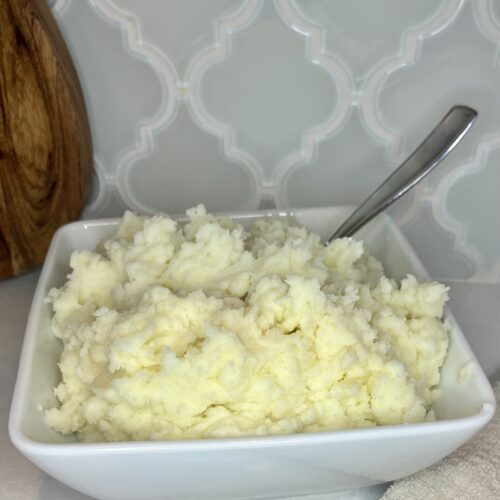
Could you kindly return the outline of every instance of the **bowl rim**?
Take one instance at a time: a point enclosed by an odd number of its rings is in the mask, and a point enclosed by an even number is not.
[[[31,360],[34,354],[34,344],[37,334],[36,325],[41,314],[39,309],[34,306],[44,301],[46,285],[51,275],[56,249],[65,235],[81,228],[110,227],[115,226],[120,222],[121,217],[81,220],[62,225],[54,234],[35,289],[25,331],[10,410],[8,428],[11,441],[22,452],[32,455],[82,455],[116,453],[173,452],[244,448],[252,449],[256,447],[263,448],[286,447],[366,441],[385,438],[396,438],[411,435],[419,435],[466,430],[478,430],[489,422],[496,410],[496,400],[491,385],[458,324],[449,309],[445,306],[445,316],[452,322],[455,340],[460,343],[467,353],[469,361],[475,368],[474,377],[487,395],[475,414],[465,417],[453,418],[407,424],[400,424],[348,429],[328,430],[294,434],[193,439],[181,439],[161,441],[130,441],[87,443],[82,442],[60,443],[52,443],[37,441],[27,436],[22,429],[22,420],[25,403],[25,394],[29,379]],[[235,212],[214,212],[218,216],[227,216],[242,219],[266,216],[278,216],[297,215],[314,211],[326,211],[336,209],[352,209],[348,206],[334,206],[328,207],[289,209],[275,209]],[[409,254],[420,272],[425,276],[430,276],[406,238],[387,212],[377,216],[385,219],[385,223],[390,225],[404,252]],[[176,220],[183,221],[186,217],[171,216]]]

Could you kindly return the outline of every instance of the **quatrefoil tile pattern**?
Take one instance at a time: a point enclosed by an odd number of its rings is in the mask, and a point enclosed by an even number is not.
[[[382,0],[378,2],[311,0],[214,0],[205,3],[192,0],[50,0],[50,4],[66,40],[80,76],[91,121],[95,152],[94,194],[85,211],[85,218],[119,215],[127,208],[146,213],[162,211],[178,214],[200,201],[215,211],[243,211],[265,206],[288,207],[357,204],[419,143],[453,103],[475,106],[480,116],[471,133],[442,166],[390,211],[434,277],[439,279],[494,283],[500,282],[500,234],[489,232],[484,222],[492,212],[500,212],[498,200],[500,148],[500,5],[495,0]]]
[[[300,149],[303,132],[318,124],[325,126],[341,99],[339,92],[327,71],[307,60],[305,37],[287,26],[272,2],[263,2],[257,19],[238,33],[233,35],[227,57],[208,69],[200,83],[201,98],[215,123],[229,124],[234,132],[234,147],[252,156],[261,176],[263,185],[273,185],[273,173],[280,160],[291,151]]]
[[[435,17],[442,7],[445,0],[421,0],[417,2],[410,0],[386,0],[381,7],[380,3],[361,0],[330,2],[314,0],[295,0],[295,5],[302,16],[309,21],[327,26],[324,46],[325,52],[336,56],[348,66],[355,82],[361,82],[385,61],[397,58],[400,54],[402,35],[411,31],[419,31]]]

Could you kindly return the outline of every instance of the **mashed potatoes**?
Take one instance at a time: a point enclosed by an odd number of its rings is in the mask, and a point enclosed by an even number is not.
[[[255,223],[249,232],[229,220],[218,220],[199,206],[188,211],[190,221],[183,227],[164,215],[147,218],[126,213],[114,235],[94,252],[78,250],[71,258],[72,272],[63,288],[52,290],[48,296],[53,308],[52,332],[64,343],[60,361],[62,381],[54,390],[61,406],[45,411],[47,424],[64,434],[76,432],[82,441],[156,440],[293,433],[424,421],[433,417],[428,409],[435,399],[448,342],[447,325],[441,320],[447,289],[438,283],[419,283],[410,275],[399,284],[385,277],[380,263],[369,254],[359,240],[339,239],[326,246],[306,229],[271,218]]]

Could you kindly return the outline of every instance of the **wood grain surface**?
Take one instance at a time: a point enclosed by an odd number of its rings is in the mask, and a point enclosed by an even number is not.
[[[0,0],[0,280],[31,269],[42,263],[54,232],[60,226],[79,217],[90,189],[92,166],[92,149],[90,131],[80,84],[69,53],[45,0]]]

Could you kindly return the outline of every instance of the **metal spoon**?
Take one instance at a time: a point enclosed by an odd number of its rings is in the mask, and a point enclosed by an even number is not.
[[[477,116],[477,112],[469,107],[458,105],[453,107],[430,134],[406,160],[355,210],[336,231],[328,241],[329,242],[336,238],[351,236],[374,217],[412,188],[442,161],[456,146],[472,126]]]

